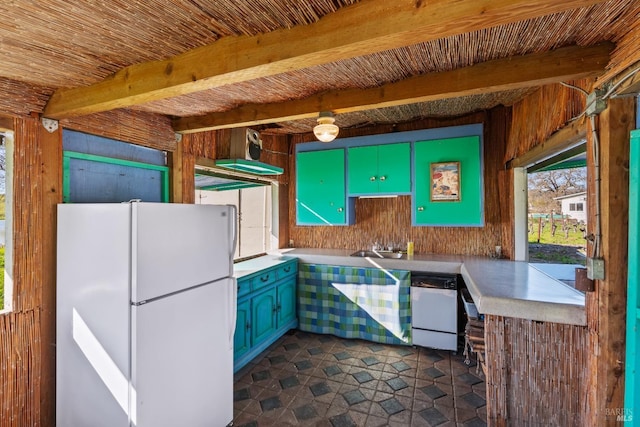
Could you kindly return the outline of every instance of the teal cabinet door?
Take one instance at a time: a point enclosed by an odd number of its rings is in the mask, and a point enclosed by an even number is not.
[[[358,147],[348,148],[347,154],[348,158],[347,164],[348,178],[348,194],[370,194],[377,193],[379,189],[378,182],[378,146],[366,146],[364,147]]]
[[[251,346],[251,340],[250,342],[251,334],[250,311],[250,299],[237,303],[237,317],[234,338],[234,359],[238,358],[247,352]]]
[[[371,146],[348,148],[348,195],[364,195],[409,193],[411,189],[410,158],[410,143],[396,143]]]
[[[327,150],[297,153],[296,162],[296,187],[297,191],[296,206],[296,217],[298,225],[347,225],[345,175],[344,169],[345,159],[344,149]]]
[[[378,148],[379,164],[379,192],[387,194],[402,193],[409,193],[411,190],[410,143],[401,143],[395,144],[380,145]]]
[[[413,214],[415,225],[452,226],[484,226],[483,197],[483,178],[481,145],[479,135],[439,140],[422,141],[414,143],[414,168],[415,196],[413,200]],[[431,201],[431,164],[440,162],[459,162],[459,201]]]
[[[277,308],[276,293],[276,288],[273,288],[252,298],[251,301],[252,306],[251,311],[252,318],[251,333],[252,345],[255,346],[267,339],[276,331],[276,312]]]
[[[294,276],[277,286],[278,311],[277,312],[278,315],[277,324],[279,328],[296,318],[296,278]]]

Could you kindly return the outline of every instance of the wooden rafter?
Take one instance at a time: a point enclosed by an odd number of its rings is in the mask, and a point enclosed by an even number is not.
[[[528,0],[478,0],[470,1],[448,0],[421,1],[411,0],[364,0],[324,17],[314,24],[278,30],[255,36],[225,37],[212,44],[194,49],[169,59],[133,65],[98,83],[85,87],[60,89],[54,93],[44,111],[46,117],[58,119],[115,109],[196,92],[220,86],[269,76],[293,70],[301,69],[427,41],[592,5],[603,0],[566,0],[561,2],[550,0],[532,2]]]
[[[542,53],[490,61],[451,71],[423,75],[375,88],[328,91],[307,98],[272,104],[248,104],[229,111],[173,120],[173,128],[178,132],[186,133],[225,128],[247,126],[316,117],[319,111],[330,111],[342,113],[420,102],[506,90],[511,90],[598,75],[604,72],[613,45],[605,43],[588,47],[573,46]]]

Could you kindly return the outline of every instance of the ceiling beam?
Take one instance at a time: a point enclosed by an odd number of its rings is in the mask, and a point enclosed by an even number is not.
[[[125,107],[196,92],[221,86],[260,78],[446,37],[592,5],[604,0],[542,0],[533,2],[529,0],[477,0],[471,1],[449,0],[395,0],[364,0],[325,16],[313,24],[278,30],[255,36],[232,36],[224,37],[209,45],[194,49],[169,59],[138,64],[124,68],[103,81],[84,87],[60,89],[53,94],[44,110],[44,117],[59,119]]]
[[[229,111],[176,119],[172,124],[176,132],[188,133],[208,130],[255,125],[316,117],[319,111],[331,111],[335,113],[344,113],[485,93],[523,88],[593,76],[603,73],[613,46],[610,42],[587,47],[572,46],[546,52],[490,61],[450,71],[422,75],[371,89],[353,89],[329,91],[302,99],[270,104],[247,104]]]

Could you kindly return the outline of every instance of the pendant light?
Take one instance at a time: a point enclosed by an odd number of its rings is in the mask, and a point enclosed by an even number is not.
[[[318,124],[314,127],[314,133],[318,140],[322,142],[330,142],[334,140],[337,136],[339,132],[339,127],[334,124],[335,120],[333,113],[329,112],[320,112],[317,121]]]

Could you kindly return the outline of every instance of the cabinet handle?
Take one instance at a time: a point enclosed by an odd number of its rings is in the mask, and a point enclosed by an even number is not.
[[[281,306],[279,303],[277,306],[277,311],[280,312],[281,310]]]
[[[343,208],[341,207],[336,210],[339,212],[343,212]]]
[[[269,275],[265,275],[267,276],[263,276],[259,279],[263,282],[265,282],[269,280]]]
[[[380,181],[385,181],[386,180],[386,176],[381,176],[380,179]]]
[[[246,329],[249,330],[251,329],[251,325],[248,321],[246,324]]]
[[[422,211],[424,211],[424,207],[422,206],[418,207],[417,210],[421,212]]]
[[[376,177],[375,176],[371,176],[370,179],[371,182],[376,181]]]
[[[289,272],[291,269],[291,267],[289,266],[285,267],[282,269],[286,272]]]
[[[272,311],[274,312],[272,313],[276,313],[278,309],[278,308],[277,306],[273,306]]]

